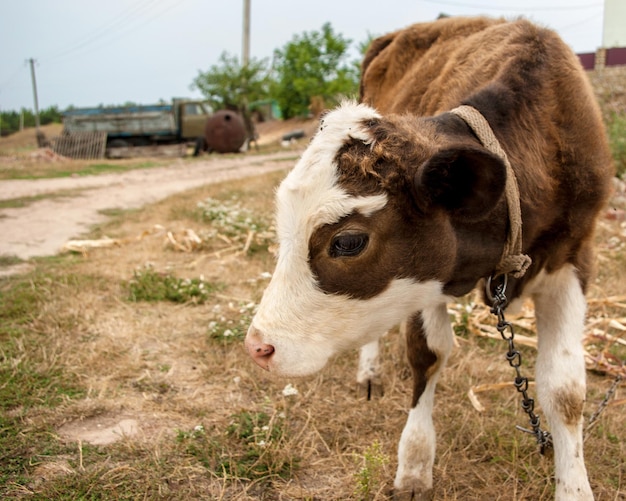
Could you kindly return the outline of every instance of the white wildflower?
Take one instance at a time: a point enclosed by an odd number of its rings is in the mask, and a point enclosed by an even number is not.
[[[289,396],[296,395],[299,393],[297,389],[290,383],[286,385],[282,391],[283,396]]]

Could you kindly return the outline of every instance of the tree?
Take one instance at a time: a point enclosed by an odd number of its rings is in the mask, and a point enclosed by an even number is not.
[[[1,134],[5,135],[13,133],[19,130],[21,121],[23,120],[23,127],[35,127],[35,117],[34,112],[28,109],[23,109],[19,112],[13,111],[2,111],[0,114],[0,125],[2,129]],[[46,125],[52,123],[62,123],[62,112],[60,112],[57,106],[52,106],[48,108],[40,110],[40,125]]]
[[[272,94],[278,101],[284,117],[308,115],[311,98],[322,98],[328,106],[336,104],[342,96],[353,96],[357,94],[359,71],[355,64],[347,61],[348,51],[351,41],[335,33],[330,23],[325,23],[319,31],[306,32],[300,35],[296,35],[281,49],[276,50],[274,54],[274,68],[275,76],[272,87]]]
[[[243,110],[248,102],[268,98],[268,63],[266,59],[258,60],[252,58],[246,66],[241,65],[236,56],[230,55],[226,52],[222,52],[218,64],[211,66],[207,72],[200,72],[193,82],[190,88],[200,90],[214,108],[219,109],[225,108]]]

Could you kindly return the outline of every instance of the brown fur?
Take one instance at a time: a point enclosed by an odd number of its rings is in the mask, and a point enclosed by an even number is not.
[[[445,112],[461,104],[473,105],[486,117],[507,154],[518,179],[523,223],[524,251],[532,256],[533,265],[522,281],[514,285],[513,295],[519,294],[525,282],[544,268],[552,272],[567,263],[576,265],[584,287],[591,273],[590,241],[596,216],[608,197],[613,170],[600,113],[585,75],[576,57],[557,35],[523,20],[512,22],[482,18],[447,18],[431,23],[418,24],[375,40],[364,58],[360,99],[384,114],[383,120],[369,125],[377,139],[373,149],[348,144],[338,156],[343,183],[351,193],[361,192],[365,183],[368,191],[386,190],[395,198],[405,198],[410,191],[415,169],[435,152],[452,144],[478,144],[474,136],[460,119]],[[450,221],[460,239],[453,276],[465,273],[468,264],[488,248],[486,261],[496,261],[506,234],[503,200],[488,220],[467,225],[466,221]],[[479,272],[464,278],[462,288],[449,283],[453,293],[466,293],[467,285],[491,273],[484,265]],[[497,234],[499,245],[482,237],[489,233]],[[362,175],[354,176],[355,165],[362,169]]]
[[[407,346],[410,348],[407,353],[408,357],[413,373],[414,388],[413,393],[412,407],[416,406],[425,389],[430,376],[437,370],[441,362],[436,353],[433,353],[428,347],[426,338],[423,329],[421,315],[417,315],[410,320],[410,325],[407,325],[406,338]]]
[[[394,277],[412,277],[418,280],[442,280],[445,292],[457,296],[468,293],[479,280],[493,275],[507,237],[508,222],[504,188],[504,165],[485,150],[468,126],[449,110],[464,103],[473,106],[485,116],[506,153],[518,180],[523,224],[523,252],[531,256],[533,264],[523,278],[511,281],[507,295],[510,300],[521,294],[524,284],[544,269],[550,273],[570,262],[577,268],[583,291],[591,275],[592,257],[591,241],[596,216],[607,199],[613,170],[600,113],[587,80],[575,55],[554,33],[523,20],[508,22],[503,20],[451,18],[418,25],[375,39],[362,62],[361,101],[377,109],[384,117],[365,123],[375,140],[371,146],[352,139],[336,154],[340,183],[353,196],[387,192],[390,202],[376,217],[367,218],[354,213],[335,224],[317,229],[310,242],[310,265],[323,291],[366,299],[383,291]],[[356,257],[328,259],[328,250],[335,234],[361,230],[370,237],[365,251]],[[416,360],[414,370],[424,375],[433,360]],[[414,399],[416,403],[424,387],[422,376],[417,376]],[[422,346],[417,328],[412,351]],[[446,170],[451,162],[456,162],[459,168]]]

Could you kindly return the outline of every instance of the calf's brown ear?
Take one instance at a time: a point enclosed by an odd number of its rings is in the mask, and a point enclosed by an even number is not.
[[[440,150],[418,168],[413,180],[417,206],[425,212],[439,208],[448,211],[452,217],[469,220],[479,220],[487,216],[500,200],[505,189],[506,175],[506,167],[500,158],[481,148],[462,146]]]

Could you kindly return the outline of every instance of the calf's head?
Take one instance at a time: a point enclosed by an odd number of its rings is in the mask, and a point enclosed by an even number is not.
[[[439,119],[420,119],[409,116],[382,117],[373,109],[363,105],[345,104],[324,117],[317,133],[297,164],[281,184],[276,195],[276,219],[279,248],[276,268],[247,334],[245,343],[250,354],[261,367],[282,375],[306,375],[321,369],[333,354],[368,343],[413,313],[443,300],[443,287],[453,271],[458,251],[454,222],[485,219],[500,200],[504,187],[506,172],[501,160],[486,151],[453,115]]]

